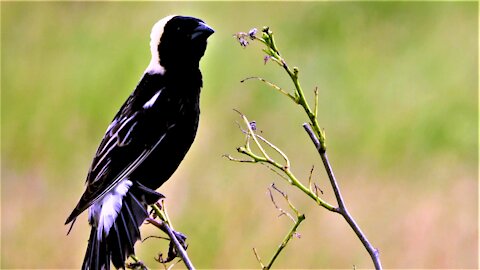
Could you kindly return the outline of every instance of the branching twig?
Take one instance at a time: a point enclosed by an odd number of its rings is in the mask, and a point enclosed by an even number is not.
[[[154,238],[159,239],[166,240],[170,240],[169,238],[160,236],[151,235],[141,240],[141,242],[145,242],[146,240]]]
[[[188,269],[195,269],[186,252],[186,246],[185,242],[186,238],[183,234],[174,231],[164,204],[164,200],[162,200],[151,206],[152,209],[151,216],[146,219],[146,222],[153,225],[161,230],[168,235],[168,238],[157,236],[150,236],[142,240],[142,242],[151,238],[157,238],[166,240],[170,240],[169,250],[167,259],[163,259],[161,252],[156,260],[164,265],[165,269],[167,269],[166,264],[170,262],[178,256]],[[127,263],[126,266],[129,269],[146,270],[148,269],[139,258],[134,255],[129,256],[134,261],[131,263]],[[168,268],[171,269],[175,263],[173,263]]]
[[[364,234],[347,209],[342,196],[332,169],[326,152],[321,152],[318,139],[314,135],[313,131],[308,123],[304,123],[303,126],[309,135],[318,151],[326,170],[339,207],[337,212],[341,214],[350,226],[354,231],[364,246],[367,250],[371,257],[376,269],[380,269],[382,268],[378,250],[373,247]]]
[[[265,269],[270,269],[277,258],[283,249],[287,246],[288,242],[292,239],[295,234],[296,236],[296,231],[298,227],[303,220],[305,220],[305,215],[300,215],[299,217],[298,215],[296,222],[287,234],[282,242],[272,257],[268,265],[263,267]]]
[[[284,95],[288,97],[294,101],[295,103],[296,101],[296,97],[275,84],[260,77],[248,77],[244,79],[239,82],[243,83],[248,80],[255,79],[256,79],[262,82],[275,89]]]
[[[382,269],[381,263],[379,257],[378,250],[373,247],[347,210],[334,175],[326,153],[326,136],[324,131],[320,128],[317,117],[318,109],[318,88],[315,88],[314,93],[315,97],[314,110],[312,111],[306,99],[298,78],[299,69],[295,67],[291,68],[287,65],[286,61],[282,58],[274,40],[273,33],[268,27],[264,27],[262,31],[261,37],[256,36],[257,30],[253,28],[248,34],[240,32],[235,35],[243,47],[249,44],[248,39],[261,42],[266,47],[262,49],[267,55],[265,60],[271,60],[276,63],[284,69],[291,79],[295,87],[293,95],[280,88],[275,84],[258,77],[253,77],[267,84],[288,97],[303,108],[310,122],[303,125],[309,135],[320,155],[329,179],[337,201],[338,207],[334,207],[319,197],[318,192],[318,187],[314,184],[315,190],[312,189],[310,173],[309,183],[307,188],[296,178],[290,170],[290,162],[287,156],[276,146],[264,138],[256,134],[249,126],[249,122],[245,115],[240,114],[248,128],[246,136],[247,138],[245,146],[237,148],[238,152],[252,158],[249,160],[242,160],[227,156],[231,161],[254,163],[268,164],[284,173],[289,183],[298,188],[314,200],[319,205],[331,211],[341,214],[359,238],[369,253],[371,257],[376,269]],[[282,156],[287,164],[283,165],[270,158],[264,148],[260,145],[259,139]],[[257,154],[252,151],[250,145],[250,138],[252,138],[255,144],[260,150],[261,154]]]
[[[236,148],[238,152],[249,157],[251,159],[241,159],[235,158],[229,155],[223,155],[231,161],[247,163],[257,163],[268,164],[282,172],[286,177],[290,184],[298,188],[314,200],[319,205],[331,211],[336,211],[336,207],[331,205],[315,194],[315,192],[303,185],[293,173],[290,169],[291,167],[291,163],[287,155],[272,143],[254,132],[249,126],[249,121],[247,117],[239,112],[245,124],[247,133],[246,136],[251,137],[256,146],[261,150],[261,154],[256,154],[252,151],[249,139],[244,146]],[[266,151],[260,143],[259,140],[261,140],[278,153],[285,159],[285,164],[279,163],[267,155]]]
[[[265,266],[262,261],[256,249],[254,248],[253,247],[253,251],[256,258],[260,265],[261,265],[262,269],[265,269]]]
[[[294,222],[292,227],[284,238],[282,242],[278,247],[272,256],[272,257],[267,265],[263,264],[255,248],[253,250],[256,257],[261,266],[263,270],[270,269],[282,251],[287,245],[290,240],[295,236],[299,237],[297,230],[301,222],[305,219],[305,215],[300,213],[293,205],[290,201],[287,194],[276,187],[274,183],[272,183],[271,188],[281,194],[288,204],[290,208],[296,215],[296,219],[290,214],[278,206],[276,202],[272,193],[271,189],[268,189],[269,194],[272,202],[275,208],[280,212],[280,216],[284,215],[288,217]]]
[[[287,212],[278,206],[275,201],[272,193],[271,189],[267,189],[269,193],[270,198],[274,206],[280,213],[279,217],[284,215],[291,219],[294,224],[295,222],[295,218]],[[272,189],[274,187],[273,183],[272,185]]]
[[[176,251],[176,255],[177,255],[181,258],[188,270],[196,269],[189,258],[184,246],[180,242],[184,242],[182,235],[176,232],[172,228],[171,221],[169,220],[168,215],[164,207],[163,206],[161,210],[159,203],[152,206],[152,208],[156,215],[160,218],[160,222],[156,221],[155,219],[149,218],[146,220],[150,223],[159,228],[167,234],[172,242],[174,247]]]

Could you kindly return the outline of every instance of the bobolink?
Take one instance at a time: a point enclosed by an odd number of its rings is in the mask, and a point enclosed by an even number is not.
[[[182,16],[168,16],[157,22],[152,28],[150,46],[152,59],[135,90],[127,99],[108,127],[95,155],[86,180],[86,189],[75,208],[67,219],[65,224],[74,222],[77,216],[88,208],[91,231],[82,269],[110,269],[110,260],[116,268],[124,268],[126,259],[134,253],[134,243],[141,238],[139,228],[148,216],[147,207],[162,198],[161,194],[155,191],[173,174],[186,154],[194,140],[199,122],[199,97],[202,84],[202,77],[199,67],[199,61],[205,52],[208,38],[214,31],[200,19]]]

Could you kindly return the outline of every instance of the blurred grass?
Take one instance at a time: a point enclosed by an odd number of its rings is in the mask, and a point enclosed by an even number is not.
[[[85,214],[68,237],[63,222],[83,190],[83,181],[98,143],[115,112],[135,86],[149,60],[148,39],[151,26],[160,18],[169,14],[186,14],[202,18],[216,30],[202,63],[204,82],[200,130],[195,143],[179,170],[160,190],[168,197],[169,212],[176,228],[189,236],[189,255],[198,268],[258,268],[251,248],[256,247],[263,258],[268,259],[290,226],[287,219],[279,219],[265,192],[272,180],[287,191],[298,208],[306,213],[307,219],[300,227],[301,238],[291,242],[276,265],[283,268],[371,267],[368,256],[343,220],[316,207],[300,193],[291,190],[263,166],[243,166],[225,161],[220,155],[233,152],[244,140],[234,123],[238,119],[232,108],[238,109],[256,121],[265,136],[284,150],[291,157],[296,174],[306,179],[312,164],[316,165],[315,177],[329,200],[334,202],[317,156],[301,126],[305,118],[289,101],[257,82],[239,83],[244,77],[257,75],[276,82],[287,90],[291,87],[287,78],[276,66],[262,63],[263,56],[257,44],[242,50],[232,37],[233,33],[267,25],[275,32],[280,49],[289,63],[300,68],[302,84],[306,92],[318,85],[320,92],[320,124],[326,129],[329,155],[352,214],[375,246],[380,249],[383,265],[388,268],[477,268],[478,238],[478,4],[473,2],[350,3],[278,2],[193,3],[189,2],[133,3],[1,2],[1,117],[2,123],[1,268],[76,268],[81,264],[88,234]],[[138,255],[154,267],[153,257],[165,243],[150,240],[138,247]],[[152,233],[151,228],[144,228],[144,237]]]

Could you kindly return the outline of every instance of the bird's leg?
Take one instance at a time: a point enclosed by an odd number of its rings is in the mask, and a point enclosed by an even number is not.
[[[183,233],[175,231],[169,226],[165,220],[159,220],[150,217],[145,220],[155,226],[161,230],[170,237],[169,249],[167,258],[163,259],[161,255],[157,260],[162,263],[167,263],[171,261],[177,257],[180,257],[178,252],[178,248],[175,243],[175,239],[185,251],[188,247],[186,241],[187,237]]]
[[[188,246],[186,242],[187,236],[180,232],[178,232],[172,229],[172,231],[178,241],[185,250],[186,250]]]
[[[135,255],[130,255],[130,256],[134,261],[135,262],[127,263],[126,265],[127,269],[142,270],[146,270],[148,269],[142,261],[138,259]]]
[[[177,257],[180,257],[180,255],[179,255],[173,239],[171,239],[169,245],[168,257],[167,260],[170,261]],[[183,248],[186,250],[188,246],[186,243],[186,236],[182,233],[171,230],[174,236]]]

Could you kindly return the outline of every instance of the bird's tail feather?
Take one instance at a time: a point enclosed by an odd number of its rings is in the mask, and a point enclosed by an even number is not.
[[[107,251],[107,243],[104,241],[98,241],[97,236],[97,228],[92,227],[91,231],[88,245],[82,267],[83,270],[103,269],[110,270],[110,255]]]
[[[90,235],[89,242],[82,267],[82,269],[88,269],[92,270],[101,269],[110,269],[110,259],[115,268],[125,268],[125,261],[129,256],[134,254],[134,245],[136,241],[141,239],[139,228],[146,218],[148,217],[147,206],[154,203],[163,197],[163,195],[136,182],[123,198],[122,207],[116,219],[107,236],[103,235],[102,239],[98,239],[97,227],[93,226]]]

